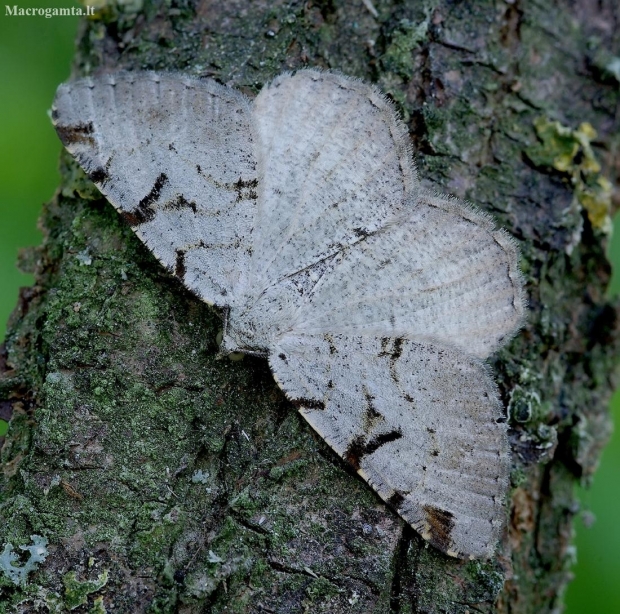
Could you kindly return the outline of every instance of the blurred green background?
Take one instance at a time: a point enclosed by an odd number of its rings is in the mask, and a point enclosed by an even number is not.
[[[32,283],[32,278],[19,272],[15,266],[18,247],[39,244],[41,236],[35,227],[40,205],[52,197],[58,183],[57,163],[60,146],[47,115],[56,86],[68,77],[78,19],[74,17],[6,17],[3,8],[0,20],[0,74],[5,84],[0,95],[0,339],[4,336],[6,320],[16,303],[18,288]],[[567,614],[620,614],[620,437],[617,433],[604,453],[601,466],[590,489],[579,491],[583,509],[591,511],[597,520],[587,529],[579,518],[576,523],[578,562],[573,570],[576,577],[567,592]],[[615,269],[620,271],[620,223],[616,220],[616,231],[610,250]],[[20,2],[18,6],[49,6],[68,7],[75,4],[70,0],[49,0],[45,2]],[[616,423],[620,420],[620,393],[611,401]],[[620,293],[620,275],[615,274],[610,292]],[[7,425],[0,420],[0,436]]]

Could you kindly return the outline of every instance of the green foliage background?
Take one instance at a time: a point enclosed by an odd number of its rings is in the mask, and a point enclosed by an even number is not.
[[[18,288],[32,284],[32,277],[19,272],[15,265],[18,248],[40,243],[40,235],[35,226],[41,203],[51,198],[58,184],[57,162],[60,146],[47,116],[56,86],[68,78],[78,17],[14,17],[6,15],[3,7],[0,17],[0,73],[3,85],[0,94],[0,339],[4,334],[6,320],[17,302]],[[583,510],[593,512],[597,521],[587,529],[581,519],[576,521],[578,562],[574,569],[576,579],[568,588],[566,613],[617,614],[620,610],[620,435],[616,433],[603,455],[602,464],[590,489],[579,489]],[[609,249],[615,272],[609,292],[620,294],[620,220],[616,219],[616,234]],[[48,6],[69,7],[75,4],[70,0],[49,0],[42,3],[20,1],[19,6]],[[611,403],[616,422],[620,421],[620,394],[616,393]],[[0,435],[8,426],[0,420]]]

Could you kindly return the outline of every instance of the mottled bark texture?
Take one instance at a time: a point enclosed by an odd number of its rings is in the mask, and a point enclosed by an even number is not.
[[[604,297],[611,270],[605,256],[611,189],[620,171],[618,117],[620,25],[616,0],[419,0],[352,0],[228,1],[186,0],[117,2],[80,28],[74,74],[106,68],[177,69],[215,78],[252,94],[277,73],[305,66],[332,68],[375,82],[396,101],[409,128],[423,182],[468,199],[495,216],[521,243],[530,303],[529,319],[523,331],[492,361],[510,422],[514,464],[508,529],[495,561],[463,562],[447,558],[425,544],[313,433],[278,390],[263,359],[216,360],[219,315],[190,295],[162,269],[66,154],[62,156],[63,187],[42,213],[43,245],[22,257],[23,267],[35,269],[36,285],[25,290],[11,319],[0,362],[0,410],[13,418],[2,452],[0,549],[11,543],[24,565],[32,534],[46,537],[48,557],[18,586],[0,573],[0,612],[310,612],[314,613],[559,612],[573,557],[571,520],[578,508],[573,492],[576,482],[591,475],[610,428],[606,408],[617,351],[615,328],[617,306]]]

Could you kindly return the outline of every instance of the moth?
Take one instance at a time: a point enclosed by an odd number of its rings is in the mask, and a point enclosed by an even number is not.
[[[503,407],[485,359],[515,334],[524,317],[524,302],[516,242],[487,216],[454,198],[425,190],[417,177],[408,135],[390,101],[374,86],[340,74],[308,69],[275,77],[253,100],[211,79],[198,80],[178,73],[131,72],[101,75],[60,85],[53,104],[52,119],[62,143],[161,263],[200,299],[221,309],[225,319],[221,353],[242,352],[266,357],[279,386],[313,428],[393,508],[428,542],[448,555],[461,558],[491,557],[505,523],[510,457]]]

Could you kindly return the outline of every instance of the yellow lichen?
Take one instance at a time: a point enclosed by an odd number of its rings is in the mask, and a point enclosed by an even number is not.
[[[601,173],[601,166],[595,155],[591,144],[598,134],[589,122],[584,122],[576,129],[564,126],[557,121],[552,121],[540,116],[533,123],[540,142],[527,150],[527,156],[538,166],[548,166],[568,175],[573,186],[575,196],[579,204],[586,212],[593,227],[607,233],[611,231],[611,205],[613,186]]]

